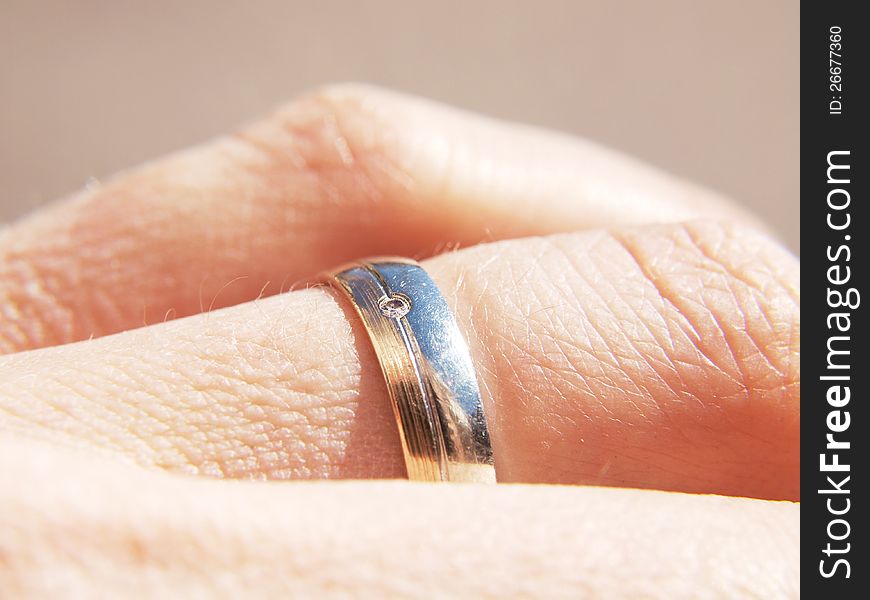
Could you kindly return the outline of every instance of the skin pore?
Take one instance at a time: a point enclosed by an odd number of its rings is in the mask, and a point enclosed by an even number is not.
[[[0,349],[8,353],[0,362],[0,529],[13,532],[0,541],[0,587],[43,596],[55,590],[107,590],[131,580],[143,582],[143,596],[187,591],[231,596],[234,590],[324,597],[369,588],[373,597],[420,594],[441,584],[455,594],[559,596],[578,589],[601,595],[795,595],[799,506],[799,495],[799,283],[797,262],[746,215],[716,196],[581,140],[485,119],[370,88],[341,85],[306,96],[259,123],[205,146],[148,165],[13,224],[0,234]],[[423,263],[446,295],[471,346],[490,422],[500,482],[643,488],[647,491],[557,486],[423,486],[397,482],[280,482],[276,480],[402,478],[404,473],[396,428],[373,352],[348,307],[328,289],[304,287],[316,273],[354,257],[382,254],[439,256]],[[443,524],[426,547],[419,544],[434,522]]]

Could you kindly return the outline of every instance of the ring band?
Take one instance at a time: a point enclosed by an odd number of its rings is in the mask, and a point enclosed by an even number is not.
[[[362,319],[380,363],[398,425],[409,479],[419,481],[483,482],[492,483],[496,481],[492,449],[477,380],[468,347],[444,298],[435,283],[417,262],[403,258],[390,257],[371,259],[347,265],[323,277],[323,281],[344,292]]]

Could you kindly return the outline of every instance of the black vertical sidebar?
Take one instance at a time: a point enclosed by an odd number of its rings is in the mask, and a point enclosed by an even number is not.
[[[870,453],[870,409],[870,354],[863,349],[869,343],[866,311],[870,308],[870,292],[865,285],[867,269],[866,251],[870,225],[868,210],[868,111],[867,79],[870,73],[867,49],[870,38],[870,21],[858,17],[864,3],[818,0],[801,2],[801,265],[802,296],[801,509],[801,589],[807,598],[867,598],[870,563],[868,557],[867,494],[860,491],[870,487],[867,458]]]

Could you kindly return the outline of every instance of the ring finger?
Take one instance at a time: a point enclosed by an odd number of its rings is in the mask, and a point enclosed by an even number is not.
[[[478,246],[428,261],[426,267],[445,293],[468,339],[480,375],[500,480],[629,486],[781,499],[799,498],[799,302],[797,264],[791,256],[761,235],[729,225],[697,223],[525,239]],[[0,425],[9,432],[122,453],[143,464],[228,477],[308,478],[315,477],[388,477],[404,475],[398,435],[378,366],[365,336],[330,291],[317,287],[95,341],[7,356],[0,360]]]

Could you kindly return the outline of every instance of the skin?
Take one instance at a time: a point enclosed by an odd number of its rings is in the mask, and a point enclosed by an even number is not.
[[[0,528],[0,587],[24,596],[124,594],[135,581],[137,595],[422,596],[782,597],[798,594],[800,372],[798,263],[753,218],[718,196],[586,142],[471,115],[429,103],[362,86],[336,86],[310,94],[238,133],[137,169],[30,216],[0,232],[0,374]],[[350,306],[330,289],[305,286],[318,272],[355,257],[385,254],[433,257],[423,263],[445,294],[470,344],[490,425],[499,481],[511,486],[430,486],[382,479],[405,477],[396,427],[374,353]],[[306,482],[298,480],[371,478],[372,482]]]

